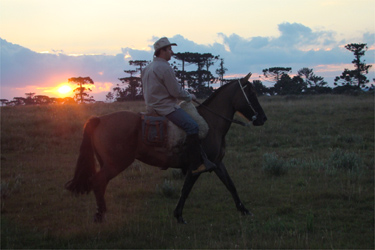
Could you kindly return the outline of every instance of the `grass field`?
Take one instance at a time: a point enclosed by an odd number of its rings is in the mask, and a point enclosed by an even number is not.
[[[65,106],[1,107],[1,248],[231,248],[339,248],[374,249],[374,99],[373,95],[353,96],[326,96],[305,97],[261,97],[260,101],[268,117],[265,126],[246,128],[233,124],[227,136],[227,153],[224,161],[246,207],[254,214],[253,218],[239,215],[229,192],[214,174],[204,174],[197,182],[185,205],[184,218],[188,221],[187,225],[178,225],[172,215],[183,181],[179,172],[171,169],[164,171],[137,162],[110,182],[106,195],[108,208],[107,221],[102,224],[93,224],[93,216],[96,207],[93,193],[76,198],[64,189],[64,184],[72,177],[82,135],[83,124],[89,117],[125,109],[138,112],[144,109],[142,102]]]

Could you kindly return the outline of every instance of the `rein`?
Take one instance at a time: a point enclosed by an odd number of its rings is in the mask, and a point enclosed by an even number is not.
[[[197,100],[193,100],[194,102],[203,107],[212,113],[218,116],[227,121],[238,124],[245,127],[250,126],[249,123],[245,123],[241,121],[234,119],[230,119],[214,111],[208,107],[204,105],[198,101]],[[247,86],[246,84],[243,88],[239,79],[238,82],[238,83],[246,100],[249,107],[252,111],[253,111],[254,115],[252,118],[252,121],[256,120],[257,118],[258,113],[255,110],[251,104],[244,90]]]
[[[245,126],[249,126],[249,124],[243,122],[235,119],[230,119],[214,111],[208,107],[204,105],[198,101],[196,100],[194,100],[192,101],[203,107],[212,113],[218,116],[227,121],[241,125],[247,127]]]

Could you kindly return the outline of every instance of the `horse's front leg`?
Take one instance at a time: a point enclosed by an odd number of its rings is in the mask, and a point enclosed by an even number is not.
[[[182,211],[186,200],[191,190],[199,176],[200,175],[193,176],[191,172],[192,171],[188,171],[181,193],[178,203],[174,211],[174,217],[176,218],[178,223],[186,224],[186,222],[183,218],[182,215]]]
[[[225,165],[221,162],[215,170],[214,170],[216,174],[219,178],[224,184],[230,192],[234,200],[237,210],[241,212],[244,215],[249,215],[253,216],[253,214],[248,210],[245,207],[241,201],[238,195],[236,188],[227,171]]]

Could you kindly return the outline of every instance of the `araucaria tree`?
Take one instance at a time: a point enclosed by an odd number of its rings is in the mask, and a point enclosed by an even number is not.
[[[215,56],[209,53],[202,54],[198,53],[184,52],[186,53],[178,53],[174,54],[174,58],[182,61],[182,70],[178,70],[177,66],[173,67],[175,68],[176,77],[180,79],[182,87],[185,87],[186,82],[188,86],[196,96],[201,98],[209,95],[213,92],[213,88],[209,85],[216,81],[216,78],[212,74],[208,68],[213,65],[215,61],[219,59],[219,56]],[[185,67],[187,63],[197,65],[197,71],[190,71],[186,72]]]
[[[221,87],[224,83],[224,75],[225,73],[228,69],[224,67],[224,60],[222,57],[220,60],[220,66],[217,70],[216,68],[216,74],[219,75],[220,85]]]
[[[137,77],[132,75],[135,74],[139,71],[137,70],[124,70],[124,72],[130,74],[130,77],[119,78],[119,80],[127,87],[125,88],[121,88],[119,84],[117,84],[117,87],[113,88],[114,91],[116,95],[116,101],[121,101],[134,100],[141,99],[143,98],[141,86],[141,77]]]
[[[304,92],[310,94],[329,93],[332,89],[326,86],[328,84],[324,79],[323,77],[315,75],[313,71],[313,69],[310,69],[305,67],[301,69],[297,72],[299,77],[301,77],[304,81],[304,82],[307,87]]]
[[[270,67],[272,68],[263,69],[263,74],[265,77],[270,79],[270,81],[272,81],[276,83],[280,80],[281,80],[281,76],[286,75],[291,72],[292,68],[290,67]]]
[[[350,85],[358,87],[364,87],[369,81],[365,75],[366,74],[368,74],[368,70],[373,65],[367,65],[365,64],[365,60],[361,61],[361,57],[365,55],[365,53],[368,49],[367,44],[360,44],[353,43],[345,45],[345,48],[350,51],[354,53],[355,58],[352,62],[354,65],[354,70],[345,69],[341,76],[336,77],[334,83],[336,86],[339,82],[343,85]]]
[[[93,102],[95,101],[91,95],[91,98],[87,92],[90,91],[92,91],[91,88],[86,87],[83,85],[94,84],[94,81],[89,77],[73,77],[68,79],[68,82],[71,82],[77,84],[78,86],[77,88],[72,91],[75,93],[75,97],[76,101],[81,103],[88,102]]]
[[[143,92],[142,75],[143,69],[146,66],[150,63],[150,61],[142,60],[130,60],[129,63],[131,65],[137,66],[136,70],[139,70],[140,74],[140,79],[141,95]]]
[[[143,99],[142,81],[141,77],[143,68],[151,61],[141,60],[135,61],[129,61],[130,65],[136,66],[136,70],[124,70],[125,73],[130,74],[130,77],[119,78],[123,85],[117,84],[117,87],[113,88],[114,93],[111,97],[120,102],[126,101],[130,101],[139,100]],[[141,76],[135,76],[139,71]],[[108,99],[109,92],[107,95],[107,101]]]

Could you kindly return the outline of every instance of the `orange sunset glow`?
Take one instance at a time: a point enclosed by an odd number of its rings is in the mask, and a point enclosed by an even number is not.
[[[73,88],[68,83],[65,83],[61,84],[57,87],[55,91],[57,95],[58,94],[60,97],[64,97],[71,96],[73,93]]]
[[[70,86],[66,85],[62,85],[62,86],[58,88],[58,92],[61,94],[66,94],[72,91],[72,88]]]

